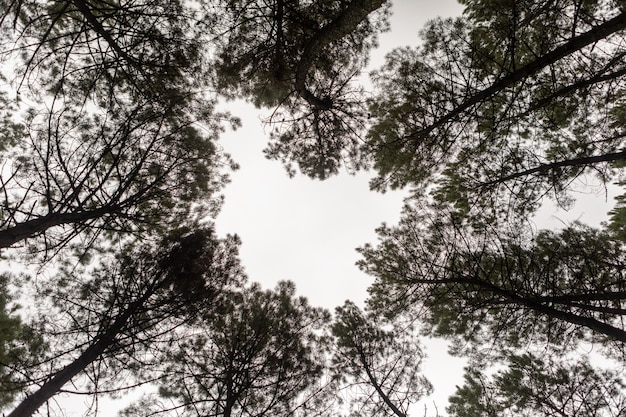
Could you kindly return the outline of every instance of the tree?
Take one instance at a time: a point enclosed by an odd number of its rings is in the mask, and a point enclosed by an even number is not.
[[[33,246],[38,250],[56,250],[80,234],[88,247],[102,231],[112,236],[119,232],[129,233],[171,225],[173,219],[194,217],[193,210],[204,209],[198,217],[214,214],[221,200],[216,194],[226,180],[221,166],[236,167],[227,155],[223,155],[215,143],[227,115],[214,112],[215,98],[206,94],[209,83],[202,75],[206,65],[199,43],[202,39],[194,29],[192,9],[177,2],[140,0],[118,5],[107,2],[77,0],[64,2],[32,1],[7,2],[3,12],[3,29],[9,35],[6,43],[16,46],[5,53],[8,62],[17,72],[14,83],[17,94],[12,118],[5,121],[2,160],[0,247],[9,247],[29,238],[40,237]]]
[[[269,121],[274,127],[266,154],[269,158],[282,160],[293,175],[292,163],[297,163],[301,171],[310,176],[322,179],[337,172],[345,160],[356,168],[362,166],[357,145],[367,116],[362,93],[351,81],[365,65],[369,49],[375,45],[377,33],[386,28],[386,15],[385,0],[339,0],[327,2],[302,2],[291,0],[253,1],[216,1],[211,3],[216,11],[211,14],[220,15],[212,30],[216,37],[216,67],[217,83],[221,91],[231,96],[241,96],[251,99],[256,105],[277,107]]]
[[[459,347],[475,348],[484,355],[481,348],[486,347],[496,354],[529,345],[558,346],[571,351],[582,341],[599,342],[610,349],[615,348],[618,358],[626,340],[626,331],[623,326],[625,300],[623,243],[609,232],[575,224],[559,232],[541,231],[535,235],[517,225],[507,232],[495,229],[474,229],[460,217],[440,211],[431,214],[408,206],[398,227],[383,226],[378,231],[381,241],[377,247],[367,245],[360,250],[364,257],[359,265],[377,279],[370,289],[370,305],[378,311],[393,316],[407,311],[422,320],[430,334],[448,336],[459,341]]]
[[[573,362],[553,359],[545,360],[530,354],[509,357],[508,367],[488,377],[481,370],[472,368],[466,369],[465,382],[450,399],[448,410],[452,416],[474,417],[485,416],[534,416],[538,415],[560,417],[578,416],[582,417],[621,416],[626,409],[626,398],[624,394],[624,382],[617,372],[595,370],[587,358]]]
[[[615,207],[609,212],[609,220],[607,224],[607,228],[615,234],[615,238],[626,242],[626,195],[623,194],[615,197],[616,203]],[[624,183],[621,182],[617,184],[623,187]]]
[[[551,194],[562,204],[570,203],[565,194],[576,177],[592,172],[605,182],[614,177],[613,164],[626,158],[622,148],[623,137],[624,45],[623,37],[626,21],[623,5],[613,1],[513,1],[467,0],[464,18],[432,21],[422,32],[423,43],[420,47],[397,49],[389,55],[385,66],[373,75],[378,94],[369,101],[374,123],[368,134],[368,144],[379,176],[371,185],[377,189],[411,186],[421,190],[436,182],[429,192],[438,200],[454,202],[461,213],[489,215],[493,219],[512,213],[532,213],[544,196]]]
[[[158,248],[133,243],[113,259],[89,271],[89,275],[74,277],[72,271],[68,271],[46,285],[41,308],[49,307],[44,314],[44,322],[39,326],[47,335],[48,353],[29,374],[35,375],[17,406],[8,416],[30,416],[40,407],[63,389],[66,384],[82,375],[87,377],[86,392],[93,396],[103,392],[114,392],[145,382],[141,380],[133,381],[133,375],[142,375],[137,370],[144,367],[157,366],[153,362],[155,348],[176,339],[178,328],[185,323],[194,321],[198,315],[218,314],[225,304],[228,292],[238,287],[244,278],[236,256],[236,240],[218,241],[210,228],[203,227],[192,231],[176,230],[161,241]],[[59,321],[53,319],[60,316]]]
[[[362,93],[351,81],[365,65],[369,49],[375,46],[377,33],[387,28],[385,0],[337,0],[330,2],[300,2],[292,0],[254,1],[209,0],[192,5],[178,0],[135,0],[119,4],[98,0],[70,0],[59,2],[44,0],[4,0],[0,23],[14,38],[7,42],[7,51],[17,51],[23,63],[18,70],[19,85],[34,83],[55,96],[60,94],[79,103],[89,96],[99,103],[124,97],[140,97],[158,102],[186,101],[191,85],[195,91],[217,88],[222,94],[249,98],[258,105],[279,106],[270,120],[276,127],[266,154],[289,164],[295,162],[310,176],[322,178],[337,172],[345,159],[355,168],[362,166],[357,144],[367,116]]]
[[[226,180],[219,167],[220,160],[229,164],[227,156],[221,155],[214,143],[214,133],[208,135],[189,118],[158,111],[145,102],[131,108],[110,109],[101,115],[91,115],[66,109],[56,114],[48,114],[44,122],[33,116],[27,127],[28,137],[20,139],[15,151],[19,156],[9,157],[5,165],[6,175],[2,180],[0,247],[8,247],[29,238],[43,237],[45,251],[62,246],[85,230],[87,243],[101,232],[110,234],[163,228],[175,219],[194,217],[193,209],[206,208],[200,215],[216,211],[221,201],[215,194]],[[37,250],[44,250],[37,244]]]
[[[292,415],[301,410],[310,410],[315,398],[306,393],[318,384],[324,370],[327,350],[327,338],[323,328],[329,320],[329,313],[323,309],[311,307],[303,297],[295,297],[295,286],[289,282],[280,282],[274,290],[263,290],[256,284],[231,295],[222,314],[204,318],[194,325],[188,337],[183,338],[168,351],[164,358],[165,368],[164,375],[159,381],[159,396],[172,402],[163,408],[155,407],[159,402],[150,397],[125,411],[127,415],[151,415],[176,411],[191,415],[250,416],[277,416]],[[312,415],[305,411],[303,415]]]
[[[21,371],[36,362],[45,348],[45,344],[41,336],[37,334],[36,330],[25,324],[17,313],[20,307],[14,300],[8,288],[9,278],[3,274],[0,278],[0,404],[10,404],[27,383],[28,375],[24,375]]]
[[[406,417],[408,408],[423,396],[431,393],[432,387],[425,377],[419,373],[422,360],[424,356],[417,339],[406,329],[384,330],[375,324],[374,315],[365,315],[353,302],[347,301],[344,305],[336,308],[336,316],[332,328],[336,346],[333,362],[338,378],[345,379],[345,383],[355,395],[351,403],[354,415],[389,416]]]
[[[45,91],[55,97],[78,103],[90,100],[102,106],[111,101],[125,101],[138,97],[162,104],[177,102],[181,106],[203,82],[198,76],[203,69],[202,35],[194,26],[195,20],[202,18],[188,5],[176,0],[135,0],[119,3],[96,0],[74,0],[60,1],[38,0],[3,0],[0,21],[5,36],[3,55],[15,65],[17,86],[19,90]]]

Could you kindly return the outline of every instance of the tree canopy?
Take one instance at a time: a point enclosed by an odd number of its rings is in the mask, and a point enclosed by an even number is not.
[[[40,358],[46,346],[43,339],[35,329],[25,324],[17,313],[20,307],[14,300],[14,296],[9,292],[7,276],[1,276],[0,281],[0,404],[7,404],[12,402],[20,391],[28,384],[28,372],[23,371]]]
[[[192,9],[178,2],[140,1],[116,5],[109,2],[81,2],[31,1],[5,2],[2,15],[4,74],[14,94],[12,102],[13,120],[4,143],[2,181],[0,247],[10,247],[36,237],[35,250],[53,252],[79,235],[87,247],[100,235],[114,236],[119,233],[140,233],[169,226],[175,218],[194,217],[193,210],[203,206],[201,217],[217,210],[220,200],[218,193],[227,178],[223,166],[235,166],[215,143],[227,115],[215,113],[215,97],[206,93],[210,78],[198,72],[206,71],[193,21]]]
[[[591,366],[587,357],[573,363],[552,358],[546,361],[531,354],[509,357],[509,367],[496,373],[492,378],[487,378],[479,369],[467,369],[465,377],[465,385],[457,388],[457,392],[450,400],[450,406],[448,410],[452,416],[480,416],[487,415],[510,416],[532,416],[536,415],[551,416],[618,416],[623,414],[625,405],[624,382],[617,373],[609,370],[598,370]]]
[[[411,329],[399,326],[391,330],[385,330],[389,323],[378,323],[374,314],[365,314],[353,302],[347,301],[343,306],[337,307],[335,321],[332,326],[332,332],[336,339],[337,349],[333,359],[336,370],[350,388],[351,394],[349,404],[354,415],[368,415],[406,417],[410,406],[432,392],[432,387],[426,378],[419,372],[424,354]]]
[[[506,346],[525,345],[528,337],[562,344],[572,337],[615,340],[623,344],[626,334],[621,326],[621,320],[624,315],[623,241],[615,239],[610,232],[576,224],[557,233],[545,230],[535,235],[521,233],[519,228],[510,231],[476,230],[438,212],[435,219],[407,207],[399,227],[383,227],[378,231],[382,242],[376,247],[367,245],[360,250],[365,257],[359,265],[377,278],[370,289],[372,306],[391,316],[413,309],[435,334],[459,335],[466,339],[489,344],[497,343]],[[591,333],[581,332],[582,327]]]
[[[600,363],[625,364],[626,270],[624,196],[619,197],[607,223],[595,228],[576,221],[555,231],[536,228],[533,218],[548,196],[563,208],[575,203],[574,191],[596,184],[624,183],[626,96],[626,6],[619,0],[462,0],[463,16],[429,21],[421,32],[420,45],[395,48],[365,84],[362,75],[379,34],[388,29],[389,2],[382,0],[0,0],[0,246],[4,259],[23,263],[0,277],[0,407],[10,417],[31,416],[61,393],[79,393],[90,398],[156,388],[122,413],[130,417],[161,415],[236,416],[327,416],[339,414],[406,417],[433,388],[420,370],[424,355],[420,336],[444,337],[452,342],[451,353],[469,358],[464,383],[451,398],[448,412],[454,416],[619,416],[624,414],[624,379]],[[267,157],[284,163],[290,176],[298,170],[315,179],[366,168],[375,170],[372,190],[411,189],[398,223],[378,228],[379,241],[361,246],[359,267],[374,278],[364,307],[348,300],[333,312],[309,304],[288,280],[269,290],[248,281],[238,256],[238,236],[218,237],[210,223],[221,207],[221,193],[236,162],[220,148],[219,135],[227,127],[237,128],[240,120],[220,107],[229,99],[244,99],[269,112]]]
[[[353,80],[365,66],[369,51],[376,43],[377,34],[387,28],[385,0],[343,0],[328,2],[302,2],[290,0],[268,1],[211,1],[221,14],[220,21],[215,27],[218,44],[216,51],[216,74],[220,90],[232,95],[243,95],[258,106],[276,106],[275,111],[268,121],[273,127],[266,153],[268,157],[282,161],[290,174],[294,173],[294,163],[304,173],[312,177],[323,179],[338,172],[347,160],[355,169],[362,166],[359,148],[367,115],[362,90]]]
[[[164,356],[165,375],[159,382],[159,396],[172,402],[160,410],[153,398],[149,397],[127,411],[128,415],[153,415],[180,410],[190,415],[257,416],[271,416],[294,415],[301,409],[306,409],[314,398],[308,391],[314,391],[324,369],[327,340],[322,331],[329,318],[328,312],[322,309],[311,307],[303,297],[295,297],[295,286],[289,282],[280,282],[275,290],[263,290],[256,284],[232,294],[220,315],[206,318],[194,326],[193,334],[179,340]]]
[[[564,205],[573,180],[585,173],[593,173],[606,183],[617,175],[610,164],[624,159],[622,121],[624,30],[626,26],[626,16],[618,2],[558,1],[548,3],[540,1],[465,1],[466,8],[462,18],[432,21],[422,31],[423,44],[416,48],[400,48],[389,54],[385,66],[373,74],[378,93],[370,102],[374,123],[368,134],[368,141],[379,176],[372,184],[375,188],[414,186],[419,190],[436,183],[433,194],[437,199],[454,203],[460,212],[488,215],[493,219],[511,212],[525,214],[533,212],[546,194]]]
[[[13,417],[30,415],[64,389],[65,385],[83,376],[88,382],[82,390],[95,397],[102,392],[115,392],[148,382],[141,377],[156,365],[153,358],[160,346],[166,345],[176,339],[181,326],[194,321],[200,313],[206,316],[221,314],[227,295],[242,285],[245,279],[237,258],[237,240],[218,241],[210,228],[199,228],[193,231],[177,230],[161,241],[159,246],[133,244],[93,268],[88,268],[81,274],[74,268],[60,273],[42,285],[35,297],[40,313],[34,321],[39,335],[46,341],[46,351],[37,362],[31,365],[21,364],[14,372],[29,375],[15,408],[7,415]]]

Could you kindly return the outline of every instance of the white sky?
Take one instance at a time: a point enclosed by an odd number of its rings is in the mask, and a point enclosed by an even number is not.
[[[215,224],[220,234],[236,233],[242,238],[241,257],[251,280],[258,281],[265,286],[273,286],[276,281],[288,279],[296,282],[299,293],[308,297],[312,304],[332,308],[347,299],[360,303],[365,299],[367,287],[372,280],[353,266],[358,258],[355,248],[376,239],[375,229],[383,222],[394,223],[398,220],[405,192],[374,193],[369,190],[368,181],[374,174],[363,172],[353,175],[344,172],[325,181],[313,180],[299,174],[290,180],[280,162],[265,159],[261,150],[267,145],[269,129],[264,129],[261,120],[270,114],[271,110],[257,110],[251,105],[240,102],[230,102],[226,108],[243,120],[243,127],[234,132],[228,132],[222,136],[220,143],[242,167],[232,175],[232,183],[226,187],[224,206]],[[383,34],[380,39],[380,47],[371,58],[370,68],[376,68],[384,62],[384,55],[395,47],[417,43],[419,31],[427,20],[435,17],[459,14],[462,9],[454,0],[427,1],[401,0],[393,3],[393,15],[391,19],[391,32]]]
[[[382,194],[370,191],[368,183],[373,174],[364,172],[353,175],[344,172],[325,181],[312,180],[302,175],[289,179],[280,162],[265,159],[262,152],[267,143],[269,128],[264,130],[261,119],[270,114],[270,110],[258,110],[246,103],[228,103],[227,108],[234,114],[242,118],[243,127],[234,132],[226,132],[219,142],[241,167],[232,177],[232,183],[227,186],[225,193],[225,204],[215,224],[219,234],[236,233],[242,238],[241,258],[251,281],[259,281],[265,287],[273,287],[278,280],[293,280],[296,284],[298,293],[307,297],[312,304],[332,309],[349,299],[361,304],[366,298],[366,289],[373,280],[354,266],[360,255],[354,249],[368,242],[376,242],[375,230],[383,221],[394,225],[398,220],[406,192],[389,192]],[[371,56],[370,69],[383,65],[385,54],[395,47],[414,45],[418,42],[418,33],[427,20],[440,16],[447,17],[461,14],[462,8],[453,0],[426,1],[398,0],[392,4],[391,31],[380,36],[380,48]],[[462,384],[462,367],[465,361],[447,356],[445,343],[433,340],[428,346],[424,372],[434,385],[436,394],[414,407],[413,415],[424,415],[424,403],[431,415],[435,415],[433,400],[443,415],[447,397],[454,392],[455,384]]]

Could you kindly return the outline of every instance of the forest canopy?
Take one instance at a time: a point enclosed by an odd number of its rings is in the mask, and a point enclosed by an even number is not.
[[[397,46],[364,82],[369,56],[388,26],[393,5],[387,0],[0,0],[0,247],[7,272],[0,276],[0,411],[10,417],[63,413],[59,394],[77,394],[90,399],[86,415],[98,412],[99,397],[112,396],[133,399],[120,416],[415,416],[415,405],[434,390],[421,368],[426,338],[441,337],[450,342],[450,354],[467,359],[465,378],[445,409],[450,416],[622,416],[626,411],[625,387],[626,301],[626,196],[619,196],[607,222],[596,228],[577,221],[554,230],[536,230],[537,212],[548,200],[560,207],[571,207],[584,183],[616,188],[624,185],[626,98],[626,6],[619,0],[461,0],[462,16],[430,20],[421,30],[418,46]],[[397,224],[378,227],[378,242],[361,245],[358,266],[372,278],[364,305],[349,300],[332,311],[311,305],[288,280],[266,290],[245,274],[238,235],[219,236],[214,225],[230,175],[239,166],[220,146],[220,134],[241,124],[238,115],[223,111],[221,103],[241,98],[268,112],[265,157],[281,162],[289,176],[300,173],[320,181],[345,171],[372,170],[371,192],[404,189],[409,193]]]

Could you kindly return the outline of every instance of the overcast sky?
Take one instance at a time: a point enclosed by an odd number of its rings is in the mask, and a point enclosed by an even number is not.
[[[238,102],[226,106],[233,114],[242,118],[243,127],[234,132],[225,133],[219,142],[241,167],[232,177],[232,182],[226,188],[224,206],[215,223],[219,234],[236,233],[242,240],[240,256],[251,281],[261,282],[264,287],[273,287],[278,280],[293,280],[296,284],[298,293],[307,297],[312,304],[332,309],[349,299],[362,304],[366,296],[366,289],[373,280],[358,270],[354,263],[360,258],[354,248],[376,241],[375,229],[383,222],[393,224],[397,222],[406,192],[389,192],[382,194],[370,191],[368,183],[373,174],[364,172],[354,175],[344,172],[325,181],[312,180],[299,174],[290,180],[280,162],[265,159],[261,150],[266,146],[269,130],[263,127],[262,120],[271,110],[257,110],[253,106]],[[380,47],[371,57],[370,68],[374,69],[384,63],[384,55],[396,47],[417,44],[418,33],[426,21],[435,17],[460,15],[462,8],[453,0],[398,0],[393,3],[390,32],[380,36]],[[447,357],[445,343],[430,342],[427,351],[428,359],[423,370],[436,388],[434,396],[425,400],[430,415],[434,415],[433,400],[437,403],[440,413],[444,412],[445,401],[454,391],[454,385],[462,383],[462,359]],[[423,404],[417,404],[415,415],[423,415]]]
[[[245,102],[226,103],[226,108],[242,119],[243,127],[234,132],[226,132],[219,142],[241,167],[232,177],[232,183],[225,188],[225,203],[216,223],[219,234],[236,233],[242,238],[241,257],[251,279],[272,287],[276,281],[289,279],[296,282],[299,293],[308,297],[312,304],[332,308],[347,299],[361,303],[366,297],[365,291],[371,280],[353,265],[358,258],[355,248],[367,242],[374,242],[376,237],[374,230],[383,222],[394,223],[398,220],[405,192],[376,193],[369,190],[368,181],[374,174],[363,172],[354,175],[344,172],[325,181],[312,180],[300,174],[290,180],[280,162],[265,159],[261,150],[267,145],[269,128],[264,129],[262,119],[270,114],[271,110],[258,110]],[[462,12],[455,0],[435,1],[400,0],[393,3],[393,15],[391,19],[391,32],[383,34],[380,39],[380,47],[370,59],[370,68],[376,68],[383,63],[385,54],[395,47],[417,44],[419,30],[426,21],[437,16],[450,16]]]

